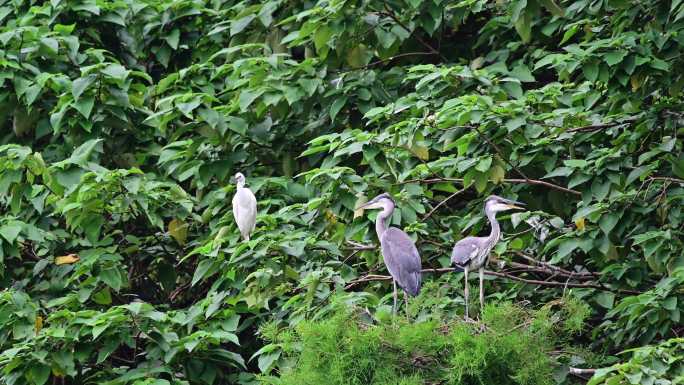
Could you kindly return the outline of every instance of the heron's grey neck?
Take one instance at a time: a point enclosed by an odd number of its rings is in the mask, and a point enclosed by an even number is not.
[[[238,180],[237,183],[237,188],[239,189],[244,188],[245,182],[244,180]]]
[[[394,208],[394,204],[388,202],[384,204],[383,209],[378,215],[376,219],[376,232],[379,240],[381,238],[383,233],[387,230],[388,226],[388,218],[392,215]]]
[[[500,227],[498,222],[496,218],[496,212],[485,210],[486,215],[489,221],[491,226],[491,230],[490,234],[488,238],[489,240],[489,244],[492,245],[496,243],[499,239],[500,235]]]

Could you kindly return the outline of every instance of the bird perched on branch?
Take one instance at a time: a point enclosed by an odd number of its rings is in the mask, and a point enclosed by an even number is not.
[[[244,240],[249,241],[251,232],[254,230],[256,221],[257,205],[256,198],[250,189],[245,186],[245,176],[239,172],[235,174],[237,190],[232,200],[232,206],[234,217],[240,232]]]
[[[512,209],[524,209],[516,205],[524,206],[521,203],[502,198],[495,195],[491,195],[485,201],[484,211],[490,223],[491,229],[490,235],[486,237],[467,237],[462,239],[455,244],[452,253],[451,262],[464,271],[465,287],[464,291],[465,301],[465,316],[468,317],[468,310],[469,292],[468,277],[469,271],[475,270],[479,270],[480,305],[482,309],[484,302],[484,292],[483,287],[484,269],[492,250],[500,238],[501,233],[499,224],[496,218],[496,213]]]
[[[394,211],[395,203],[389,194],[383,192],[357,209],[383,209],[376,217],[376,231],[380,242],[383,259],[388,270],[393,279],[393,313],[396,314],[397,302],[397,283],[404,291],[406,304],[408,304],[408,299],[406,295],[415,296],[419,295],[421,284],[421,260],[415,244],[405,232],[397,228],[388,226],[389,219]]]

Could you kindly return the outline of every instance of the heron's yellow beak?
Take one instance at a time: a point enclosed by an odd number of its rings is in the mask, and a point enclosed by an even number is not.
[[[525,208],[511,204],[509,204],[506,206],[510,209],[517,209],[524,210]]]

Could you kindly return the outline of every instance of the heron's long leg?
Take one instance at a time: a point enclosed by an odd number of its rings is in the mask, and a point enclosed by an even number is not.
[[[405,311],[407,317],[408,319],[409,315],[408,310],[409,312],[408,303],[408,295],[405,291],[404,293]]]
[[[481,309],[481,313],[482,313],[484,305],[484,289],[483,285],[484,273],[484,267],[480,267],[479,272],[479,288],[480,292],[479,294]]]
[[[464,274],[465,286],[464,290],[465,302],[465,317],[468,318],[468,314],[469,314],[468,310],[469,294],[468,273],[468,267],[464,267]]]
[[[397,289],[396,280],[393,280],[393,315],[396,315],[397,311]]]

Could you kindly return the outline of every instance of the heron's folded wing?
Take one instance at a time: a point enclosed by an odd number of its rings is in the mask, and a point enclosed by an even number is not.
[[[452,253],[451,259],[452,263],[461,266],[465,266],[468,262],[476,257],[479,249],[477,244],[469,239],[463,239],[455,244]]]
[[[409,236],[401,230],[396,228],[391,227],[383,234],[381,243],[383,256],[388,269],[390,273],[401,287],[410,294],[415,296],[419,293],[421,284],[421,260],[417,248]]]

